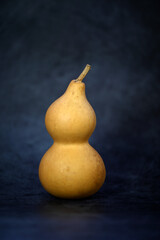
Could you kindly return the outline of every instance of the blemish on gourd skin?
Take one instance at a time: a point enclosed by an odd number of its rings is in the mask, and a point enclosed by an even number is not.
[[[68,172],[70,172],[70,167],[67,167],[66,170]]]

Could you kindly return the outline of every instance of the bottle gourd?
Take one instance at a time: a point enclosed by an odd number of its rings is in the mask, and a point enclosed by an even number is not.
[[[96,125],[96,116],[94,111],[87,99],[85,93],[85,83],[82,81],[90,69],[90,65],[87,64],[84,70],[76,80],[72,80],[64,94],[54,102],[51,104],[46,113],[45,120],[45,124],[49,134],[50,134],[54,141],[53,145],[49,149],[42,158],[39,167],[39,175],[40,181],[45,190],[51,194],[57,197],[69,199],[78,199],[87,197],[97,192],[103,184],[105,179],[106,173],[105,167],[102,158],[94,148],[90,145],[88,141],[94,130]]]

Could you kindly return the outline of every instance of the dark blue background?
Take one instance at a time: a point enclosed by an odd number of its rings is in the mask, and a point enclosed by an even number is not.
[[[159,69],[160,57],[160,23],[158,1],[111,1],[95,0],[69,1],[37,0],[9,1],[0,1],[0,110],[1,114],[0,127],[0,239],[53,239],[57,240],[66,239],[124,239],[159,239],[159,206],[160,178],[159,171],[160,147],[160,73]],[[90,140],[91,145],[100,153],[104,160],[107,170],[107,179],[102,189],[90,199],[72,201],[56,199],[44,191],[38,179],[38,168],[41,157],[53,142],[45,129],[44,120],[45,112],[53,101],[62,95],[70,81],[78,76],[88,62],[93,67],[85,79],[87,98],[95,110],[97,117],[97,127]]]

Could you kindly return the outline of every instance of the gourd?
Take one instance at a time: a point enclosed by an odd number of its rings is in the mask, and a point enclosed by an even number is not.
[[[94,111],[87,99],[85,93],[85,83],[82,81],[90,69],[90,65],[88,65],[77,79],[71,81],[67,89],[63,95],[50,105],[46,113],[45,120],[45,124],[48,132],[54,140],[53,144],[44,155],[41,160],[39,167],[39,178],[41,183],[45,190],[56,197],[72,199],[77,199],[87,197],[97,192],[104,183],[106,172],[105,166],[101,157],[97,151],[90,145],[88,141],[94,130],[96,125],[96,116]]]

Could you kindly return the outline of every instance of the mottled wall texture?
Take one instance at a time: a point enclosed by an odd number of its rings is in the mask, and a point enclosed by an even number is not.
[[[1,114],[0,123],[0,182],[1,204],[9,202],[21,204],[26,203],[34,205],[49,197],[42,188],[38,179],[38,168],[41,157],[53,142],[45,129],[44,120],[45,112],[51,103],[63,94],[70,81],[78,76],[88,62],[93,68],[84,80],[86,84],[86,94],[89,101],[95,110],[97,118],[97,125],[95,131],[90,140],[91,145],[100,153],[104,160],[107,170],[107,178],[104,186],[98,194],[106,194],[105,198],[112,196],[111,202],[115,200],[118,195],[125,193],[125,201],[135,199],[135,204],[138,198],[152,204],[157,203],[160,190],[159,184],[160,180],[159,170],[160,164],[160,49],[160,22],[158,1],[88,0],[67,0],[29,0],[18,1],[18,0],[0,1],[0,110]]]

